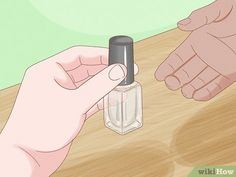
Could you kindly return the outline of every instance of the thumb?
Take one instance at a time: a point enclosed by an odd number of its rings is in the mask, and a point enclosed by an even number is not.
[[[178,23],[178,28],[185,31],[192,31],[197,29],[205,25],[211,24],[213,22],[217,22],[222,20],[229,15],[232,10],[233,6],[233,4],[228,1],[220,0],[218,0],[209,5],[194,11],[193,11],[189,17],[179,22]]]
[[[121,64],[114,64],[106,68],[94,76],[86,82],[76,90],[77,94],[78,95],[80,100],[83,100],[83,105],[81,105],[83,110],[86,112],[95,104],[111,91],[124,80],[127,74],[127,70],[125,66]]]

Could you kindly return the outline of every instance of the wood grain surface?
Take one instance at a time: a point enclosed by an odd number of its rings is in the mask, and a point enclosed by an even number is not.
[[[74,141],[69,154],[63,164],[52,177],[173,177],[185,177],[190,173],[194,166],[201,165],[236,165],[236,85],[231,86],[212,100],[208,102],[198,102],[184,98],[180,91],[174,92],[170,91],[166,88],[164,83],[157,82],[154,77],[154,73],[157,67],[168,55],[172,51],[189,35],[176,29],[152,37],[141,41],[135,44],[135,61],[139,65],[140,71],[136,79],[143,85],[143,112],[144,124],[142,128],[124,136],[121,136],[106,128],[103,122],[102,112],[96,114],[87,121],[82,131]],[[2,129],[7,120],[13,106],[19,86],[15,86],[10,88],[0,91],[0,128]]]

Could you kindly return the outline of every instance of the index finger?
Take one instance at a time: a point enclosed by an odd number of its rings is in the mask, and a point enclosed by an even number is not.
[[[160,81],[166,80],[165,79],[166,77],[173,74],[174,73],[179,69],[187,62],[196,55],[195,51],[193,49],[189,38],[187,38],[177,49],[170,54],[167,58],[158,68],[155,74],[156,79]]]
[[[82,65],[99,65],[104,64],[102,65],[107,65],[108,61],[108,48],[94,47],[77,46],[68,49],[52,57],[53,59],[53,61],[60,63],[65,70],[68,71],[69,71],[73,70]]]

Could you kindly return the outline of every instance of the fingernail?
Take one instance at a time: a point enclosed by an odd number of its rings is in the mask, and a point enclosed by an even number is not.
[[[166,85],[169,89],[174,91],[179,89],[181,84],[180,85],[180,81],[174,76],[168,76],[165,81]]]
[[[137,75],[139,71],[139,68],[137,64],[134,64],[134,74]]]
[[[190,24],[188,23],[191,23],[191,19],[189,18],[187,18],[177,23],[180,25],[184,25],[183,26]]]
[[[205,89],[200,89],[200,90],[196,92],[193,96],[194,100],[199,101],[208,101],[211,97],[212,99],[211,93],[209,93],[209,91]]]
[[[121,65],[116,65],[110,70],[109,74],[109,78],[114,81],[119,80],[124,78],[125,76],[126,75],[124,70]]]
[[[193,98],[194,91],[195,91],[194,87],[190,85],[187,85],[182,88],[182,93],[185,97],[189,99]]]

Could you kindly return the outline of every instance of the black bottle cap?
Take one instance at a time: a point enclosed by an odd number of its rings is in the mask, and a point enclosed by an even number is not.
[[[119,85],[119,86],[123,86],[132,84],[134,81],[134,60],[133,39],[127,36],[115,36],[109,39],[109,65],[115,64],[117,63],[125,65],[127,68],[127,76]]]

